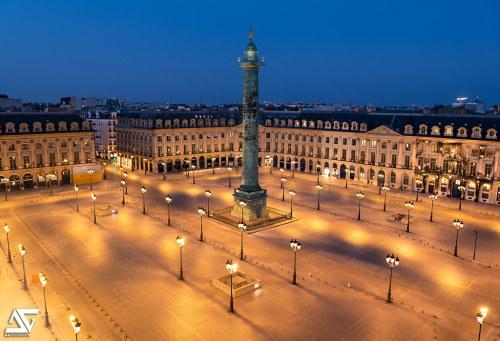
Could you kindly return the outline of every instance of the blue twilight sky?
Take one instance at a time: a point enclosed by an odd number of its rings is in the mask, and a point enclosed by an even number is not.
[[[500,104],[500,0],[455,1],[441,0],[419,0],[266,1],[72,0],[0,0],[0,93],[6,93],[11,97],[54,101],[65,96],[120,97],[130,101],[163,101],[177,103],[198,103],[202,93],[202,101],[207,104],[242,102],[242,70],[235,65],[247,42],[249,25],[254,26],[256,44],[266,63],[260,74],[260,100],[342,103],[349,99],[358,104],[395,105],[451,103],[457,96],[477,96],[488,104]]]

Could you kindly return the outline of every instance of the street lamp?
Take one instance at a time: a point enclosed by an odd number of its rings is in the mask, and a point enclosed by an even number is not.
[[[475,240],[474,247],[473,260],[475,260],[476,252],[477,239],[478,235],[478,230],[474,230]]]
[[[296,256],[298,249],[299,251],[301,247],[301,243],[296,240],[297,239],[293,239],[290,241],[290,245],[291,247],[294,252],[294,268],[292,284],[297,284],[296,281]]]
[[[290,218],[292,218],[293,214],[293,198],[296,194],[296,193],[292,188],[289,192],[290,198]]]
[[[53,174],[48,174],[49,182],[50,193],[51,197],[53,195],[52,184],[52,180]]]
[[[207,198],[207,213],[209,217],[210,215],[210,203],[211,191],[207,189],[205,192],[205,194]]]
[[[122,189],[122,202],[123,206],[125,203],[125,199],[124,197],[125,193],[124,189],[125,185],[125,180],[122,179],[121,181]]]
[[[168,226],[171,226],[170,219],[170,204],[172,200],[170,195],[166,195],[165,199],[167,203],[168,213]]]
[[[190,162],[192,161],[188,160],[185,160],[185,162],[187,165],[186,170],[187,168],[187,177],[191,176],[189,175],[190,167]]]
[[[241,208],[241,220],[243,223],[244,219],[244,207],[248,206],[247,205],[247,203],[245,201],[241,200],[240,199],[239,204]]]
[[[434,221],[433,220],[433,204],[434,200],[438,199],[438,195],[435,193],[433,193],[429,195],[429,197],[431,200],[431,205],[430,222]]]
[[[196,166],[194,165],[191,166],[192,169],[193,181],[192,183],[195,184],[195,170]]]
[[[96,224],[96,205],[95,203],[96,199],[96,195],[93,193],[91,193],[91,197],[93,201],[93,205],[94,209],[93,208],[94,214],[94,224]]]
[[[246,229],[247,227],[244,223],[243,221],[242,221],[238,223],[238,226],[241,232],[241,245],[240,260],[244,260],[243,247],[243,233]]]
[[[78,319],[73,315],[70,316],[70,321],[74,329],[76,340],[77,341],[78,341],[78,333],[79,333],[81,328],[81,324]]]
[[[6,232],[7,241],[8,249],[8,262],[10,263],[12,262],[11,257],[10,247],[9,238],[9,233],[10,229],[6,222],[4,225],[4,228]]]
[[[232,168],[230,167],[227,168],[228,172],[228,187],[231,187],[231,174]]]
[[[423,184],[423,180],[419,179],[417,179],[415,180],[416,184],[416,193],[417,191],[416,198],[416,202],[420,201],[419,200],[419,193],[421,190],[421,185]]]
[[[481,334],[481,330],[483,322],[487,314],[488,310],[488,309],[484,307],[482,308],[481,308],[479,313],[477,315],[477,320],[479,324],[479,332],[478,341],[480,341]]]
[[[19,244],[18,247],[20,252],[22,256],[23,272],[24,277],[23,284],[24,289],[27,289],[27,282],[25,270],[24,256],[26,251],[24,246],[21,244]]]
[[[282,201],[284,201],[284,196],[285,186],[286,178],[284,177],[281,178],[282,195]]]
[[[453,225],[456,229],[456,241],[454,255],[456,257],[458,257],[458,251],[457,253],[458,243],[458,234],[459,230],[463,228],[464,227],[464,223],[458,219],[456,219],[453,221]]]
[[[357,220],[360,220],[360,211],[361,199],[364,198],[364,194],[360,191],[358,191],[358,193],[356,195],[358,199],[358,215]]]
[[[143,158],[144,164],[144,171],[145,173],[143,174],[147,175],[147,159],[145,158]]]
[[[146,214],[145,203],[145,196],[146,190],[145,186],[142,186],[141,191],[142,191],[143,199],[143,214]]]
[[[184,246],[184,242],[185,242],[183,237],[179,236],[177,236],[176,240],[180,250],[180,269],[179,280],[183,280],[184,279],[183,276],[182,257],[182,247]]]
[[[272,159],[273,158],[269,157],[266,159],[268,160],[269,170],[269,174],[272,174],[272,165],[273,167],[272,163]]]
[[[345,188],[348,188],[348,180],[350,172],[350,169],[345,169],[345,174],[346,172],[345,178],[346,182],[345,183]]]
[[[47,308],[45,290],[45,285],[46,285],[48,280],[47,279],[43,272],[40,272],[39,275],[40,282],[42,283],[44,297],[45,313],[45,323],[46,327],[49,327],[50,323],[49,322],[49,318]]]
[[[282,178],[284,175],[283,176],[284,173],[284,169],[282,168],[280,168],[280,173]]]
[[[240,156],[238,155],[236,155],[235,158],[236,168],[236,172],[238,172],[238,160]]]
[[[382,179],[384,176],[384,175],[379,173],[378,175],[379,191],[379,195],[381,194],[382,186],[383,186]]]
[[[466,188],[462,185],[460,185],[459,187],[458,185],[459,195],[459,210],[463,209],[462,208],[462,204],[461,206],[462,199],[465,189]]]
[[[134,155],[132,155],[130,156],[131,160],[131,171],[134,171],[135,167],[134,159]]]
[[[237,264],[232,262],[232,260],[227,260],[226,263],[226,269],[229,271],[230,275],[230,286],[231,290],[230,301],[230,305],[229,312],[234,312],[233,305],[233,287],[232,280],[233,274],[237,272],[238,265]]]
[[[123,173],[125,184],[125,194],[128,194],[128,187],[126,183],[126,179],[128,175],[128,173],[126,172]]]
[[[291,161],[292,173],[292,178],[294,178],[295,166],[297,162],[294,160]]]
[[[163,179],[165,182],[166,178],[166,173],[165,175],[166,171],[166,163],[164,162],[162,162],[163,170]]]
[[[393,268],[398,266],[399,264],[399,258],[394,256],[392,253],[391,257],[389,254],[387,254],[386,259],[387,264],[390,266],[390,279],[389,288],[388,292],[387,303],[391,303],[391,294],[392,276]]]
[[[408,210],[408,216],[407,227],[407,231],[405,232],[411,232],[409,231],[410,217],[410,210],[414,208],[414,203],[409,201],[406,201],[405,206]]]
[[[104,160],[103,165],[103,179],[106,179],[106,168],[105,168],[107,164]],[[65,162],[66,164],[66,159]]]
[[[74,187],[76,198],[76,211],[79,212],[78,197],[78,192],[79,188],[78,185],[75,184]]]
[[[121,173],[120,178],[123,178],[123,168],[120,164],[119,170],[120,168]]]
[[[317,177],[317,183],[319,183],[319,178],[321,166],[322,165],[318,164],[316,165]]]
[[[391,188],[386,185],[385,184],[382,188],[382,189],[384,192],[384,207],[383,211],[386,211],[386,201],[387,193],[390,189]]]
[[[92,175],[94,172],[94,170],[92,169],[88,169],[87,173],[89,174],[90,180],[90,189],[93,190]],[[49,181],[50,183],[50,178]]]
[[[199,241],[202,242],[203,242],[203,215],[207,213],[206,212],[203,207],[200,206],[198,209],[198,213],[200,214],[200,237]]]
[[[7,195],[9,184],[9,179],[5,177],[0,180],[5,183],[5,201],[8,201],[8,193]]]
[[[315,186],[318,191],[317,204],[317,210],[320,210],[320,192],[322,189],[323,188],[321,184],[319,183],[317,183],[316,186]]]

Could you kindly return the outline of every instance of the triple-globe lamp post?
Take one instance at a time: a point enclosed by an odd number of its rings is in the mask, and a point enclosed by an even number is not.
[[[320,193],[323,187],[322,186],[320,183],[317,183],[316,186],[315,186],[318,192],[317,201],[317,210],[320,210]]]
[[[456,229],[456,240],[454,254],[455,257],[458,257],[458,236],[459,230],[463,228],[464,227],[464,223],[458,219],[456,219],[453,221],[453,225]]]
[[[170,204],[172,200],[171,196],[170,195],[166,195],[165,199],[167,204],[168,214],[168,226],[171,226],[170,217]]]
[[[294,252],[294,268],[292,280],[292,284],[297,284],[296,281],[296,259],[297,251],[299,251],[301,247],[301,243],[296,240],[297,239],[293,239],[290,241],[290,245],[292,249]]]
[[[243,233],[247,228],[246,224],[242,221],[238,223],[238,228],[240,229],[241,233],[241,247],[240,256],[240,260],[244,260],[243,243]]]
[[[431,200],[431,207],[430,218],[430,222],[433,222],[433,206],[434,200],[438,199],[438,195],[435,193],[433,193],[429,195],[429,197]]]
[[[146,214],[145,201],[145,196],[146,190],[145,186],[142,186],[141,188],[143,200],[143,214]]]
[[[293,198],[296,194],[295,190],[291,189],[289,192],[290,198],[290,218],[294,217],[293,216]]]
[[[229,312],[234,312],[233,305],[233,286],[232,282],[233,274],[235,274],[237,272],[238,266],[237,264],[232,262],[232,260],[227,260],[226,263],[226,269],[229,271],[230,275],[230,303]]]
[[[387,254],[386,259],[387,264],[390,266],[390,280],[388,292],[387,303],[391,303],[391,294],[392,276],[393,268],[397,267],[399,264],[399,258],[394,256],[393,254],[391,255]]]
[[[407,227],[407,231],[405,232],[410,232],[410,210],[414,208],[414,203],[410,201],[406,201],[405,206],[407,208],[408,212]]]
[[[4,228],[6,232],[7,243],[8,249],[8,262],[10,263],[12,262],[11,257],[10,245],[9,240],[9,233],[10,229],[6,222],[4,225]]]
[[[199,241],[202,242],[204,241],[203,236],[203,217],[206,213],[205,209],[204,208],[200,206],[198,209],[198,213],[200,214],[200,236]]]
[[[183,237],[181,236],[177,236],[176,240],[180,250],[180,267],[179,280],[183,280],[184,279],[183,274],[182,257],[182,249],[184,245],[185,241]]]
[[[49,327],[50,323],[49,322],[49,317],[48,313],[46,300],[45,287],[48,281],[46,277],[43,273],[44,272],[40,272],[39,275],[40,282],[42,283],[44,299],[45,313],[45,326],[48,327]]]
[[[382,188],[382,189],[384,192],[384,206],[383,211],[386,211],[386,205],[387,193],[390,189],[390,187],[386,185],[385,184]]]
[[[360,213],[361,201],[364,197],[364,195],[360,190],[356,195],[358,199],[358,215],[357,220],[360,220]]]

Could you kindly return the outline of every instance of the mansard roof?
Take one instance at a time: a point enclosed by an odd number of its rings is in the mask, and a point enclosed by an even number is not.
[[[31,112],[28,113],[24,112],[0,112],[0,135],[15,134],[37,134],[49,132],[51,133],[66,132],[71,132],[71,125],[74,123],[78,124],[78,130],[84,130],[83,125],[85,121],[77,114],[68,112],[59,113]],[[66,130],[59,130],[59,122],[66,122]],[[14,124],[15,132],[7,132],[7,126]],[[47,131],[47,126],[50,122],[54,125],[54,131]],[[34,131],[34,123],[41,123],[40,130]],[[28,131],[21,131],[20,126],[24,124],[27,124]]]

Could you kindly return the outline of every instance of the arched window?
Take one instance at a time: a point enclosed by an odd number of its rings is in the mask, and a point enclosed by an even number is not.
[[[422,135],[426,135],[427,133],[427,126],[422,124],[422,125],[419,126],[419,134]]]
[[[497,137],[497,133],[495,129],[490,129],[487,131],[487,135],[486,138],[489,139],[496,139]]]
[[[363,122],[360,126],[360,131],[364,132],[367,131],[367,125],[364,123]]]
[[[375,178],[375,173],[373,169],[370,169],[369,172],[369,180],[374,180]]]

